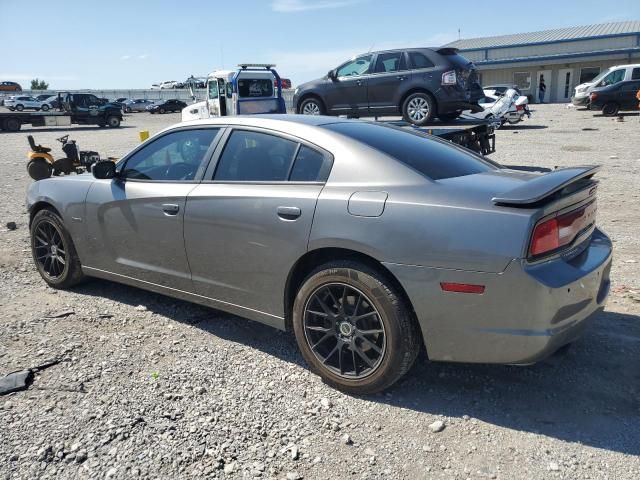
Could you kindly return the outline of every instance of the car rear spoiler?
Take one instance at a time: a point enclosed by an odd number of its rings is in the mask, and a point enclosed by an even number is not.
[[[536,177],[511,190],[492,198],[492,202],[497,205],[521,207],[528,207],[549,199],[557,194],[562,195],[564,189],[575,191],[586,185],[587,181],[600,170],[600,166],[581,166],[554,170],[550,172]]]
[[[454,55],[458,53],[459,49],[451,47],[444,47],[436,49],[436,52],[442,55]]]

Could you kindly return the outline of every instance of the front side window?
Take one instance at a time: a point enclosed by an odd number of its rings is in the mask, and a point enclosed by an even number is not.
[[[601,82],[600,86],[607,86],[612,85],[619,82],[623,80],[625,75],[625,69],[620,69],[611,72],[603,78],[602,82]]]
[[[379,54],[377,57],[374,73],[384,73],[395,72],[403,70],[406,70],[406,66],[403,52],[395,52],[391,53]]]
[[[216,80],[210,80],[208,84],[208,95],[209,99],[217,99],[219,95],[219,93],[218,84]]]
[[[372,55],[368,55],[359,57],[345,64],[338,68],[336,75],[340,77],[359,76],[368,73],[371,65]]]
[[[130,179],[164,181],[189,181],[195,178],[209,148],[220,129],[199,129],[185,130],[169,133],[154,141],[132,155],[126,162],[120,174],[125,178]]]
[[[411,68],[414,69],[430,68],[435,66],[431,60],[430,60],[423,54],[419,52],[409,52],[409,56]]]

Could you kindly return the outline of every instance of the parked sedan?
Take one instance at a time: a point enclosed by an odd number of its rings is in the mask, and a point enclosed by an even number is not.
[[[612,243],[596,226],[596,167],[576,167],[536,173],[504,168],[466,150],[425,134],[381,124],[320,116],[269,115],[212,118],[169,127],[124,156],[118,163],[98,162],[89,174],[51,178],[31,184],[27,196],[34,264],[48,286],[68,289],[88,276],[108,279],[216,308],[293,332],[306,361],[329,385],[358,394],[375,392],[390,386],[408,371],[424,345],[430,361],[526,364],[538,361],[579,336],[591,317],[603,309],[608,293]]]
[[[589,108],[593,110],[601,110],[604,115],[611,116],[616,115],[621,111],[639,111],[637,94],[640,90],[640,80],[632,80],[630,81],[623,81],[608,86],[592,89],[590,96],[590,104]]]
[[[46,102],[37,100],[37,99],[31,96],[14,96],[13,98],[11,97],[5,99],[4,106],[8,108],[12,111],[16,110],[21,111],[30,109],[33,110],[41,110],[46,111],[50,109],[50,105]]]
[[[163,114],[169,112],[179,112],[188,105],[184,102],[176,99],[171,99],[148,106],[147,109],[151,114],[158,113]]]
[[[146,111],[147,107],[148,107],[154,104],[154,101],[149,99],[131,99],[133,100],[128,100],[124,102],[123,107],[123,111],[127,113],[136,112],[141,112]]]

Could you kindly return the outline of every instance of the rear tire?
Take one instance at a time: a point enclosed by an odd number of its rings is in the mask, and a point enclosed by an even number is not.
[[[608,116],[613,116],[617,115],[619,111],[619,107],[616,103],[610,102],[608,103],[607,103],[602,107],[602,111],[603,115]]]
[[[16,105],[15,109],[20,112],[24,110],[24,106],[20,104],[19,104],[17,105]]]
[[[67,289],[81,282],[85,277],[82,272],[81,265],[74,244],[59,215],[52,210],[42,209],[35,215],[31,224],[31,245],[32,255],[38,271],[43,279],[50,287],[58,289]]]
[[[50,108],[48,105],[44,104],[43,104],[41,108],[41,109],[43,112],[47,112]]]
[[[403,117],[405,121],[416,126],[424,126],[435,118],[436,114],[435,102],[429,94],[418,92],[408,96],[403,103],[402,108]]]
[[[50,178],[53,172],[53,168],[51,164],[43,158],[40,157],[30,160],[27,165],[27,170],[29,175],[33,180],[37,181],[42,180],[46,178]]]
[[[163,108],[162,107],[159,111],[160,114],[162,114],[166,113],[165,109]]]
[[[21,123],[18,119],[14,118],[10,118],[5,120],[4,124],[5,130],[9,131],[10,132],[16,132],[20,130],[21,128]]]
[[[351,394],[371,394],[386,389],[407,373],[414,362],[421,348],[421,334],[411,308],[383,274],[361,263],[352,261],[338,261],[321,265],[308,276],[297,293],[293,308],[293,326],[298,345],[311,370],[318,374],[330,386]]]

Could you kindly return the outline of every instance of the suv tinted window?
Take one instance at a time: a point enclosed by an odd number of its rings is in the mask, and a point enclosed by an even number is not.
[[[393,52],[391,53],[378,54],[374,71],[374,73],[396,72],[397,71],[406,70],[406,64],[403,52]]]
[[[398,128],[368,123],[350,123],[344,122],[325,125],[323,127],[347,136],[379,150],[406,165],[416,170],[430,179],[437,180],[474,174],[492,170],[495,168],[474,155],[443,141],[437,140],[425,135],[406,131]]]
[[[337,73],[337,77],[352,76],[357,76],[365,74],[369,72],[371,62],[372,58],[372,55],[367,55],[365,56],[359,57],[345,64],[338,68]]]
[[[126,178],[135,179],[167,181],[188,181],[194,179],[209,147],[219,130],[219,128],[185,130],[169,133],[152,142],[135,153],[126,161],[121,174]]]
[[[623,80],[625,75],[625,69],[620,69],[611,72],[603,78],[602,82],[601,82],[600,86],[607,86],[612,85],[619,82]]]
[[[283,181],[287,180],[298,143],[277,136],[253,131],[233,130],[225,146],[214,175],[214,180],[227,181]]]
[[[419,52],[409,52],[410,64],[411,68],[413,69],[430,68],[435,66],[432,61],[428,59],[425,55]]]
[[[640,68],[634,68],[632,71],[631,81],[632,80],[640,80]]]

